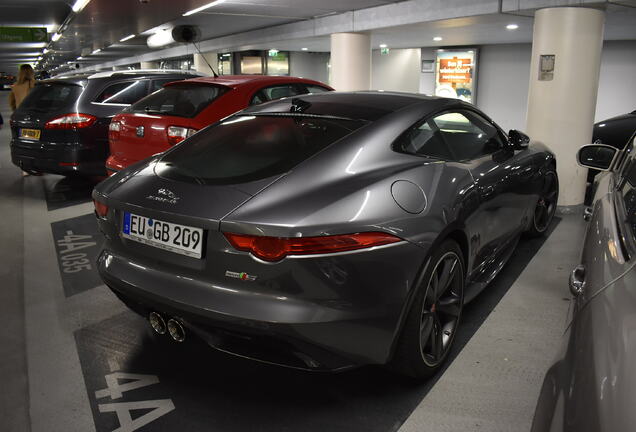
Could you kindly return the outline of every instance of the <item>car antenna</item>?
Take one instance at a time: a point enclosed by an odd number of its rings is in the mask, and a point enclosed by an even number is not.
[[[193,42],[193,44],[195,48],[201,56],[205,62],[212,72],[214,77],[214,78],[218,78],[219,76],[203,54],[200,49],[197,45],[196,42]]]
[[[292,98],[290,112],[303,112],[310,107],[311,107],[311,103],[306,101],[299,98]]]

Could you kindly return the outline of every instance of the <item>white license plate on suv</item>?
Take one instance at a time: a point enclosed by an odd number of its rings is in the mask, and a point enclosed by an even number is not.
[[[123,219],[122,236],[129,239],[155,247],[188,256],[200,259],[202,255],[203,229],[171,223],[125,212]]]

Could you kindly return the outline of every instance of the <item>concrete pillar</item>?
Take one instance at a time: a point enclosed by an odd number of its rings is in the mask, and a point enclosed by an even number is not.
[[[331,35],[330,85],[339,91],[346,91],[369,90],[371,86],[371,54],[370,35],[358,33],[336,33]]]
[[[141,69],[159,69],[160,67],[160,63],[155,61],[141,61],[140,64]]]
[[[535,140],[543,142],[555,153],[560,184],[559,206],[575,206],[583,203],[587,170],[577,165],[575,155],[580,146],[591,142],[599,79],[600,59],[603,40],[604,12],[596,9],[570,7],[539,9],[535,15],[527,117],[527,132]],[[541,56],[555,55],[552,77],[546,69],[550,62],[550,57],[541,62]],[[542,62],[544,67],[543,74],[540,69]]]
[[[208,65],[205,60],[211,65],[214,70],[218,73],[218,52],[210,52],[209,53],[199,54],[194,54],[194,67],[197,72],[202,73],[208,75],[213,75],[212,71]]]

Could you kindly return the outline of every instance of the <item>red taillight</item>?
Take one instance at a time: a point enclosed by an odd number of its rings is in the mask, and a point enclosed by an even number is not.
[[[88,127],[94,123],[97,119],[96,117],[89,114],[74,113],[70,113],[55,118],[49,121],[45,125],[45,129],[77,129],[84,128]]]
[[[195,134],[198,131],[195,129],[177,126],[169,126],[167,129],[167,134],[168,140],[171,145],[175,145]]]
[[[96,214],[100,217],[104,218],[107,216],[108,210],[108,206],[96,200],[93,200]]]
[[[229,233],[223,233],[234,248],[241,251],[246,251],[265,261],[277,261],[289,255],[305,255],[341,252],[379,246],[402,241],[399,237],[380,232],[365,232],[352,234],[328,236],[308,237],[286,238],[248,235]]]

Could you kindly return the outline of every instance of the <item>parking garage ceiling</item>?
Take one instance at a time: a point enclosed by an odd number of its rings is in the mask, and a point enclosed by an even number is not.
[[[195,50],[190,46],[179,46],[170,51],[148,48],[146,41],[150,34],[181,24],[194,24],[200,27],[202,41],[219,41],[216,45],[202,43],[202,48],[231,50],[276,48],[283,50],[329,51],[328,32],[321,32],[319,26],[338,28],[338,24],[347,20],[361,22],[371,34],[374,46],[384,42],[393,48],[530,42],[532,38],[533,8],[540,7],[543,0],[510,1],[476,0],[470,10],[455,10],[445,19],[444,9],[453,11],[453,2],[433,1],[336,0],[219,0],[211,7],[185,17],[188,12],[209,4],[211,0],[90,0],[77,14],[71,10],[79,0],[3,0],[0,6],[0,26],[20,26],[47,27],[50,38],[60,30],[59,40],[49,43],[2,43],[0,51],[0,71],[13,71],[21,63],[34,63],[43,55],[39,66],[49,70],[59,65],[80,63],[82,69],[134,63],[138,56],[144,55],[146,60],[165,58],[168,53],[190,54]],[[636,14],[636,1],[596,2],[580,0],[579,3],[605,7],[607,12],[606,39],[636,39],[636,29],[633,25]],[[420,14],[427,22],[399,22],[400,17],[388,16],[382,6],[395,7],[413,15]],[[513,21],[520,25],[516,32],[505,31],[505,25]],[[262,37],[254,37],[254,30],[265,29]],[[443,35],[443,41],[434,42],[433,37]],[[364,16],[367,22],[362,23],[358,16]],[[283,29],[278,37],[275,29]]]

